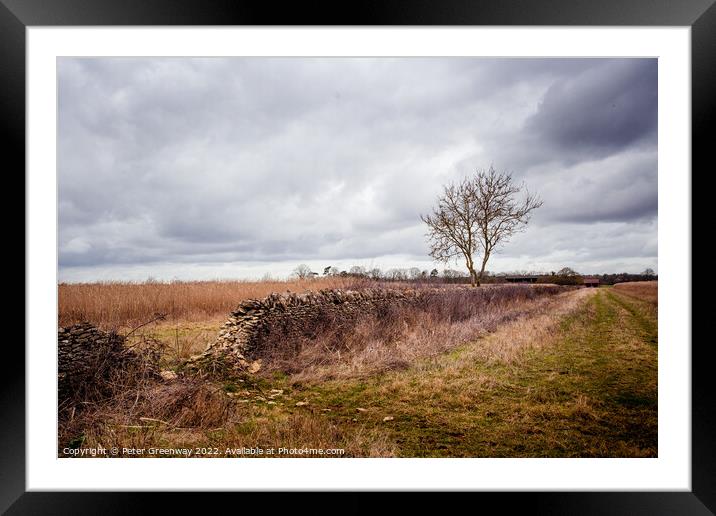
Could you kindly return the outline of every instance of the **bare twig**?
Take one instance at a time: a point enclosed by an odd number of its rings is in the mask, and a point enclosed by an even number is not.
[[[163,320],[166,318],[167,314],[163,313],[158,313],[157,315],[156,313],[154,318],[134,328],[124,336],[125,340],[127,338],[133,333],[137,330],[147,325],[157,321],[159,320]]]

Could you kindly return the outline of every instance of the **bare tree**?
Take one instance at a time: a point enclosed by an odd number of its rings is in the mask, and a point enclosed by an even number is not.
[[[498,173],[492,167],[487,171],[478,171],[474,177],[467,178],[458,183],[444,186],[443,193],[438,199],[438,205],[431,214],[420,217],[428,226],[428,237],[430,245],[430,256],[439,261],[447,262],[456,257],[463,257],[471,278],[471,284],[479,286],[485,272],[485,268],[492,253],[498,245],[503,244],[513,235],[524,228],[530,219],[531,212],[542,205],[542,200],[526,191],[523,201],[518,201],[517,197],[522,191],[523,187],[514,185],[510,173]],[[481,256],[481,262],[478,273],[474,256],[478,252]]]
[[[457,278],[461,276],[460,272],[452,269],[444,269],[442,274],[444,278],[448,279]]]
[[[386,277],[391,280],[397,281],[401,281],[407,279],[407,275],[405,271],[399,268],[394,268],[386,271]]]
[[[352,266],[348,272],[352,275],[358,276],[362,276],[366,275],[366,271],[365,267],[361,266]]]
[[[420,278],[421,272],[419,268],[415,267],[411,267],[407,272],[408,277],[412,280],[416,280]]]
[[[339,269],[333,266],[328,266],[324,268],[323,275],[326,276],[335,276],[339,274]]]
[[[292,275],[302,280],[308,278],[312,276],[312,272],[310,267],[304,264],[300,264],[293,270]]]

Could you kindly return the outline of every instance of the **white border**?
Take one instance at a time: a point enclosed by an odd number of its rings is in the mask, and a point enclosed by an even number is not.
[[[573,490],[690,490],[691,429],[690,424],[690,248],[690,28],[663,28],[441,28],[56,28],[30,27],[27,34],[27,190],[27,244],[29,271],[27,282],[27,490],[119,490],[350,489]],[[398,459],[304,460],[194,459],[156,460],[143,459],[75,460],[56,458],[56,208],[56,56],[239,56],[555,56],[560,57],[659,56],[659,228],[660,316],[659,325],[659,457],[655,459]]]

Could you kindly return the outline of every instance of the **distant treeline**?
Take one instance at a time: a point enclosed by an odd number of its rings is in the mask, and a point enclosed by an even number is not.
[[[658,279],[658,276],[654,274],[644,274],[617,273],[613,274],[606,274],[566,276],[539,275],[537,283],[553,283],[562,285],[575,284],[581,284],[585,277],[600,279],[600,284],[612,285],[617,283],[643,281],[653,281]]]
[[[348,270],[341,270],[332,266],[325,267],[322,274],[312,271],[306,265],[299,265],[294,271],[294,276],[303,279],[314,277],[320,277],[337,276],[347,278],[366,278],[378,281],[425,282],[432,282],[462,284],[470,283],[470,278],[466,271],[450,269],[442,269],[422,270],[416,267],[410,268],[394,268],[383,271],[378,268],[369,269],[359,266],[352,267]],[[546,272],[520,271],[494,274],[486,271],[482,283],[508,283],[508,278],[523,277],[536,277],[536,283],[549,283],[561,285],[577,285],[582,284],[585,277],[598,278],[601,284],[611,285],[626,282],[658,280],[658,277],[652,269],[647,269],[639,274],[626,273],[598,274],[582,274],[566,267],[557,271]]]

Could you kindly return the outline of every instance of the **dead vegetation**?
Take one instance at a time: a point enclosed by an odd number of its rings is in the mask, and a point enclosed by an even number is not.
[[[386,371],[407,368],[418,359],[438,355],[493,331],[500,325],[523,318],[544,306],[543,300],[565,291],[565,287],[547,286],[501,286],[478,288],[449,288],[426,295],[416,304],[389,306],[383,313],[362,315],[355,320],[335,324],[333,319],[320,321],[311,338],[303,338],[291,343],[284,342],[280,331],[272,335],[276,342],[267,342],[266,351],[261,355],[264,362],[263,376],[278,371],[289,374],[297,381],[317,381],[335,378],[366,377]]]
[[[129,282],[113,282],[62,284],[58,285],[59,326],[67,326],[88,320],[104,329],[114,329],[133,326],[143,323],[157,313],[166,314],[167,321],[204,321],[215,318],[222,319],[242,300],[253,298],[262,298],[273,292],[302,292],[330,288],[345,288],[356,280],[337,277],[328,277],[309,280],[281,281],[233,281],[161,282],[151,281],[135,283]]]

